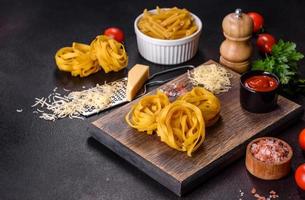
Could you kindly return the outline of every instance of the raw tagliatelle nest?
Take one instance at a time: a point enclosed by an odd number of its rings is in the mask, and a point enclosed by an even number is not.
[[[205,138],[205,125],[202,114],[199,108],[192,104],[182,100],[177,100],[164,108],[160,113],[157,119],[157,134],[161,139],[161,141],[165,143],[172,148],[177,150],[186,152],[188,156],[191,156],[192,152],[196,151],[200,146],[203,142]]]
[[[136,129],[140,132],[145,132],[150,135],[155,131],[163,143],[179,151],[186,152],[188,156],[191,156],[194,151],[196,151],[203,142],[205,138],[205,130],[206,124],[212,125],[211,120],[216,122],[218,118],[214,116],[219,116],[220,108],[220,102],[212,93],[201,87],[197,87],[190,91],[177,100],[171,103],[165,93],[158,91],[157,94],[145,96],[135,103],[132,108],[125,117],[127,123],[132,127]]]
[[[231,83],[230,78],[232,78],[232,74],[230,73],[224,68],[215,64],[211,64],[207,65],[203,65],[199,66],[192,71],[188,71],[188,77],[191,83],[196,86],[202,86],[211,92],[215,94],[218,94],[223,92],[227,92],[231,87]]]
[[[217,121],[218,120],[221,107],[219,99],[212,93],[208,91],[202,87],[194,87],[192,90],[179,97],[178,100],[183,100],[196,106],[201,110],[205,123],[206,127],[208,127],[214,125]]]
[[[145,132],[148,134],[152,134],[155,129],[156,131],[157,127],[157,123],[156,119],[161,110],[170,103],[168,98],[167,95],[160,91],[158,91],[157,94],[153,95],[145,96],[137,103],[136,103],[128,113],[125,118],[127,123],[132,127],[136,129],[141,132]]]
[[[81,43],[73,42],[72,47],[64,47],[58,50],[55,55],[55,60],[59,70],[64,71],[71,72],[71,76],[76,76],[85,77],[97,72],[102,69],[107,73],[111,71],[115,71],[116,72],[126,67],[128,63],[128,57],[123,44],[118,42],[111,38],[104,35],[99,35],[92,41],[90,45],[85,44]]]

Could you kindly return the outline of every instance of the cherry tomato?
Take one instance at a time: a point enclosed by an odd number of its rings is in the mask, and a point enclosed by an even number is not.
[[[305,128],[300,132],[298,140],[299,142],[299,146],[300,144],[301,149],[305,151]]]
[[[295,180],[297,185],[303,190],[305,190],[305,163],[301,165],[296,169],[295,174]]]
[[[109,27],[111,28],[107,28],[104,32],[104,36],[105,35],[112,38],[121,43],[124,41],[124,34],[122,30],[116,27]]]
[[[253,32],[255,33],[262,29],[264,25],[264,18],[259,13],[255,12],[250,12],[246,14],[248,15],[248,16],[252,18],[254,26],[253,27]]]
[[[259,34],[256,44],[259,49],[262,53],[271,53],[272,49],[272,47],[276,42],[275,38],[271,35],[266,33],[262,34]]]

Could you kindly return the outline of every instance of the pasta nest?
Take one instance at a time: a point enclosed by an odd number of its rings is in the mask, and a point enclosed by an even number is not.
[[[156,95],[145,96],[141,99],[139,101],[137,104],[133,105],[132,109],[129,111],[125,118],[127,123],[132,127],[136,129],[141,132],[147,132],[147,134],[152,134],[157,128],[157,121],[156,119],[161,110],[170,103],[168,98],[167,95],[160,91],[158,91]]]
[[[157,134],[161,139],[161,141],[165,143],[169,146],[179,151],[186,151],[188,156],[191,156],[192,152],[196,151],[203,142],[205,138],[205,125],[202,114],[199,108],[192,104],[182,100],[178,100],[166,106],[160,113],[157,119]]]
[[[90,56],[92,60],[97,60],[99,64],[104,70],[107,73],[111,71],[115,71],[116,72],[122,69],[127,66],[128,62],[128,58],[125,49],[123,45],[115,40],[104,35],[101,35],[96,37],[96,39],[91,42],[90,47],[91,47],[90,52]]]
[[[55,55],[55,60],[58,67],[61,71],[65,71],[70,72],[72,76],[77,76],[84,77],[97,72],[102,69],[107,73],[111,71],[115,71],[116,72],[126,67],[128,63],[128,57],[123,44],[122,44],[111,38],[104,35],[99,35],[92,41],[90,45],[79,43],[74,42],[71,47],[64,47],[58,50]]]
[[[212,93],[202,87],[194,87],[191,91],[186,93],[178,98],[178,100],[183,100],[192,104],[198,107],[201,111],[205,122],[207,127],[211,126],[215,123],[216,123],[219,118],[220,114],[219,115],[220,111],[221,108],[219,99]]]
[[[218,120],[220,111],[220,101],[214,94],[201,87],[194,87],[191,91],[186,93],[171,104],[165,93],[159,91],[154,95],[145,96],[136,103],[128,113],[125,118],[129,125],[141,132],[147,132],[147,134],[151,134],[155,131],[162,141],[170,147],[180,151],[186,152],[188,156],[191,156],[192,152],[196,151],[203,142],[205,138],[205,127],[213,124]]]
[[[55,56],[55,60],[58,67],[61,71],[65,71],[70,72],[72,76],[76,76],[79,75],[80,77],[84,77],[89,75],[93,73],[95,73],[101,69],[98,64],[98,63],[91,59],[90,56],[90,46],[85,44],[73,42],[72,47],[64,47],[57,51],[56,55]]]

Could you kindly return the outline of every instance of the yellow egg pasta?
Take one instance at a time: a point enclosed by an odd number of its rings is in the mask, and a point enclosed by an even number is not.
[[[170,103],[168,98],[167,95],[160,91],[158,91],[157,94],[153,95],[145,96],[139,100],[139,102],[135,104],[126,116],[125,118],[127,123],[132,127],[136,129],[141,132],[146,132],[147,134],[151,134],[157,129],[157,125],[156,118],[163,108]]]
[[[142,16],[137,25],[138,25],[139,30],[145,34],[154,38],[163,39],[177,39],[182,38],[188,36],[192,34],[198,30],[198,28],[192,16],[188,10],[184,9],[180,9],[176,7],[168,9],[161,9],[157,7],[155,12],[150,12],[145,9]]]
[[[99,64],[104,70],[107,73],[111,71],[115,71],[116,72],[126,67],[128,63],[128,59],[127,54],[123,45],[115,40],[111,38],[104,35],[99,35],[101,36],[97,36],[95,40],[93,40],[90,46],[91,47],[90,52],[90,56],[92,60],[97,60]]]
[[[192,152],[196,151],[203,142],[205,138],[205,122],[201,109],[195,105],[184,100],[177,100],[171,103],[165,93],[159,91],[154,95],[149,95],[142,98],[135,104],[125,117],[126,122],[132,127],[136,129],[140,132],[145,132],[150,135],[155,131],[159,137],[161,141],[165,143],[170,147],[179,151],[186,152],[188,156],[192,156]],[[194,93],[200,92],[195,90]],[[189,95],[185,98],[188,99]]]
[[[216,117],[220,115],[219,114],[221,108],[219,99],[212,93],[202,87],[194,87],[192,90],[186,93],[178,98],[179,100],[183,100],[195,105],[196,106],[202,111],[202,114],[207,126],[213,125],[212,123],[208,123]]]
[[[157,119],[157,134],[161,139],[161,141],[165,143],[169,146],[179,151],[186,151],[188,156],[191,156],[192,152],[196,151],[203,142],[205,138],[205,125],[202,114],[199,108],[192,104],[182,100],[177,100],[164,108],[160,113]]]
[[[71,72],[72,76],[77,76],[84,77],[96,72],[100,70],[100,68],[96,62],[90,58],[90,53],[89,55],[90,47],[91,46],[84,44],[80,43],[76,43],[74,42],[71,47],[64,47],[57,51],[55,58],[56,63],[59,69],[63,71]]]
[[[107,73],[111,71],[118,71],[126,67],[128,63],[128,57],[123,44],[120,43],[113,39],[103,35],[99,35],[90,45],[79,43],[73,42],[72,47],[64,47],[58,50],[55,55],[55,60],[58,67],[61,71],[65,71],[70,72],[72,76],[76,76],[85,77],[91,74],[98,72],[101,68]]]

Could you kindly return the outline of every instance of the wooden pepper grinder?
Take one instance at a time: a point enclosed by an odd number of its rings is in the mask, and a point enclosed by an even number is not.
[[[243,73],[249,69],[250,62],[250,58],[252,54],[252,46],[250,40],[252,35],[253,27],[253,22],[250,17],[243,13],[241,9],[236,9],[234,13],[230,13],[224,18],[222,23],[223,33],[226,38],[222,43],[220,47],[220,63],[229,67],[233,70],[239,73]]]

